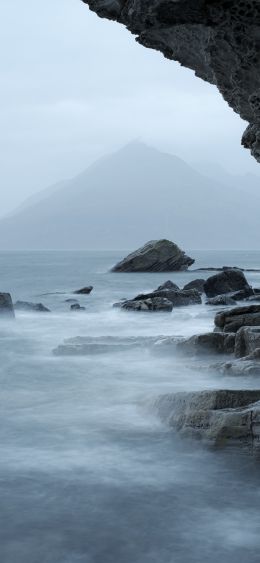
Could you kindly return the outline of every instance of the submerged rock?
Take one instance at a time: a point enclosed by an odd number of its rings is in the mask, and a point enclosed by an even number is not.
[[[206,305],[223,306],[229,306],[236,305],[236,302],[234,298],[229,295],[224,295],[219,295],[215,297],[211,298],[210,298],[206,301]]]
[[[11,317],[9,318],[14,318],[15,314],[14,313],[14,309],[11,295],[8,293],[0,292],[0,316]]]
[[[154,343],[160,339],[160,337],[136,337],[132,336],[128,337],[108,336],[94,337],[86,336],[84,337],[76,337],[65,340],[63,344],[59,345],[56,349],[53,350],[53,354],[58,356],[63,355],[75,355],[80,356],[120,352],[126,352],[133,349],[146,348],[150,348]]]
[[[173,304],[168,298],[162,297],[154,296],[156,297],[146,297],[148,298],[130,300],[121,302],[120,307],[122,309],[136,311],[148,311],[167,312],[171,312],[173,308]],[[118,305],[120,304],[115,304]]]
[[[200,294],[204,293],[204,289],[205,279],[195,279],[186,284],[183,288],[183,290],[185,290],[196,289]]]
[[[238,307],[233,309],[219,312],[215,317],[215,324],[217,328],[226,332],[236,332],[243,326],[260,326],[260,304]]]
[[[186,255],[176,244],[166,239],[161,239],[148,242],[143,246],[130,254],[112,268],[112,272],[161,272],[180,271],[187,270],[188,267],[194,263],[194,260]]]
[[[196,335],[189,338],[179,341],[176,346],[177,349],[186,355],[187,354],[197,355],[213,353],[230,353],[234,352],[235,342],[235,334],[213,332]]]
[[[82,311],[86,310],[86,308],[82,306],[78,303],[75,303],[71,305],[70,309],[73,311]]]
[[[205,281],[204,287],[206,295],[211,298],[219,295],[244,290],[250,291],[250,287],[242,271],[235,269],[226,269],[220,273],[210,277]]]
[[[218,446],[231,445],[246,446],[250,452],[259,453],[260,445],[260,390],[224,390],[220,389],[191,393],[180,393],[165,395],[157,400],[155,406],[162,421],[179,432],[190,437],[198,438]]]
[[[19,310],[31,312],[50,312],[50,310],[41,303],[36,303],[24,301],[17,301],[14,306],[16,310]]]
[[[91,293],[93,289],[93,286],[86,286],[88,287],[84,287],[78,290],[76,290],[72,293],[82,295],[87,295]]]

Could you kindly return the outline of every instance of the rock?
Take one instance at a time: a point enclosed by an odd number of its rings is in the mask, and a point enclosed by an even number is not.
[[[182,434],[191,437],[200,439],[218,446],[235,445],[248,448],[249,452],[259,454],[260,442],[260,390],[230,390],[223,389],[191,393],[180,393],[165,395],[159,398],[156,402],[155,407],[162,421]]]
[[[70,298],[72,299],[67,299],[63,302],[68,303],[72,303],[73,304],[78,303],[78,300],[76,299],[74,299]]]
[[[249,123],[242,139],[243,146],[249,149],[256,160],[260,161],[260,98],[259,51],[260,8],[258,0],[178,0],[82,0],[101,17],[112,19],[126,26],[138,42],[148,48],[160,50],[167,59],[178,61],[181,65],[193,70],[196,76],[216,86],[230,107]],[[155,197],[160,197],[160,190]]]
[[[127,337],[109,336],[95,337],[87,336],[85,337],[78,337],[67,339],[63,343],[53,350],[53,354],[58,356],[69,355],[83,356],[90,355],[120,352],[128,352],[133,349],[150,349],[157,340],[158,342],[158,337]]]
[[[130,254],[112,268],[112,272],[160,272],[181,271],[186,270],[190,265],[194,263],[194,260],[186,255],[175,243],[165,239],[150,241],[140,248]]]
[[[236,302],[234,298],[229,295],[228,295],[222,294],[224,295],[219,295],[215,297],[211,298],[210,298],[206,301],[206,305],[223,306],[229,306],[236,305]]]
[[[155,297],[151,298],[148,298],[131,300],[125,301],[121,303],[121,309],[136,311],[148,311],[167,312],[171,312],[173,308],[173,304],[169,299],[162,297]]]
[[[160,291],[166,289],[172,289],[178,291],[179,291],[180,288],[174,283],[170,280],[167,281],[158,287],[155,291]]]
[[[254,353],[256,349],[260,349],[260,326],[251,327],[243,326],[237,331],[235,341],[235,356],[238,358],[248,356]],[[257,354],[256,358],[258,356],[258,352]]]
[[[17,301],[14,306],[15,309],[18,310],[26,311],[31,312],[50,312],[50,310],[41,303],[36,303],[24,301]]]
[[[14,309],[12,299],[10,293],[8,293],[0,292],[0,314],[1,318],[3,316],[7,317],[14,318],[15,314],[14,313]]]
[[[71,305],[70,309],[73,311],[82,311],[86,310],[86,308],[81,306],[80,305],[79,303],[75,303]]]
[[[260,304],[238,307],[233,309],[217,313],[215,317],[215,324],[217,328],[226,332],[236,332],[243,326],[260,326]]]
[[[213,332],[195,335],[187,339],[181,340],[176,344],[176,349],[180,351],[186,355],[197,355],[213,353],[230,353],[234,352],[235,342],[235,336],[236,335],[232,334]]]
[[[244,358],[236,359],[231,361],[215,364],[210,367],[218,371],[222,374],[225,375],[238,377],[239,376],[256,376],[260,375],[260,365],[259,358],[255,358],[254,354],[251,355]]]
[[[167,298],[172,303],[174,307],[182,306],[186,306],[196,304],[201,304],[202,301],[200,293],[196,290],[175,290],[168,289],[164,290],[157,290],[151,293],[145,294],[140,294],[133,300],[144,300],[144,299],[160,297]]]
[[[85,294],[87,295],[91,293],[93,289],[93,286],[87,286],[73,292],[74,294],[85,295]]]
[[[244,275],[240,270],[234,269],[226,269],[220,273],[210,277],[205,281],[204,288],[207,297],[214,297],[219,295],[242,290],[249,290],[250,287]]]
[[[231,292],[233,293],[229,294],[235,301],[243,300],[247,300],[248,299],[253,295],[254,295],[254,291],[253,291],[252,287],[248,286],[248,287],[239,291]]]
[[[258,294],[254,294],[256,295],[253,295],[247,298],[248,301],[251,302],[259,302],[260,300],[260,295]]]
[[[186,284],[183,288],[183,290],[185,290],[196,289],[200,294],[204,293],[204,289],[205,279],[195,279]]]

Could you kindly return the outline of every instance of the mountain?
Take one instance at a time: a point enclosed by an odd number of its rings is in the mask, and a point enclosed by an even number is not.
[[[191,248],[220,249],[225,248],[236,249],[259,248],[259,223],[260,197],[256,193],[253,198],[247,194],[246,190],[226,185],[217,180],[202,174],[177,157],[147,146],[135,141],[115,153],[100,159],[75,178],[65,181],[44,192],[18,209],[12,215],[0,220],[0,248],[5,250],[14,249],[132,249],[150,239],[169,238],[186,249]]]

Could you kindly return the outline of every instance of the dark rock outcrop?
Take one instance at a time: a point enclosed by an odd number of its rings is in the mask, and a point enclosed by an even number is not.
[[[180,289],[177,284],[174,283],[170,280],[167,281],[158,287],[155,291],[166,290],[170,289],[178,291]]]
[[[250,356],[258,357],[260,349],[260,326],[252,327],[245,326],[240,328],[236,334],[235,345],[235,356],[238,358]]]
[[[181,340],[176,344],[176,349],[180,351],[186,355],[197,355],[213,353],[233,353],[235,344],[235,334],[212,332],[198,335],[195,335],[187,339]]]
[[[81,0],[101,17],[115,20],[123,24],[137,37],[137,41],[146,47],[161,51],[166,58],[178,61],[181,65],[194,70],[197,76],[217,87],[228,104],[249,124],[242,138],[242,144],[249,149],[255,158],[260,162],[260,93],[259,48],[260,7],[259,0],[188,0]]]
[[[183,287],[183,291],[184,290],[196,289],[200,294],[204,293],[204,289],[205,279],[195,279],[188,283]]]
[[[112,268],[112,272],[160,272],[181,271],[186,270],[190,265],[194,263],[194,260],[186,255],[176,244],[166,239],[161,239],[159,240],[151,241],[147,243],[142,247],[130,254]]]
[[[162,396],[157,401],[155,406],[162,421],[182,434],[194,438],[198,438],[218,446],[235,445],[248,448],[249,453],[259,454],[260,444],[260,390],[213,390],[193,393],[179,393]]]
[[[0,317],[5,316],[5,317],[14,318],[15,314],[14,313],[14,309],[11,295],[8,293],[0,292]]]
[[[72,304],[70,308],[72,312],[73,311],[82,311],[86,310],[86,308],[82,306],[78,303],[73,303],[75,304]]]
[[[241,327],[246,326],[260,326],[260,305],[256,304],[257,305],[252,305],[240,307],[225,311],[222,311],[216,314],[215,319],[215,324],[217,328],[226,332],[237,332]]]
[[[211,298],[222,294],[226,294],[232,292],[236,292],[242,290],[248,290],[249,292],[250,287],[242,271],[235,269],[227,269],[220,273],[210,277],[205,281],[204,288],[206,295]]]
[[[17,301],[14,306],[15,309],[18,310],[30,312],[50,312],[50,310],[45,306],[41,303],[36,303],[24,301]]]
[[[73,292],[75,294],[83,295],[87,295],[91,293],[93,289],[93,286],[87,286]]]
[[[174,307],[185,306],[196,304],[201,304],[201,297],[200,293],[196,290],[179,290],[168,289],[164,290],[156,290],[153,292],[146,294],[140,294],[133,299],[138,301],[150,298],[167,298],[172,303]]]
[[[158,296],[148,297],[140,299],[128,300],[124,301],[119,304],[115,304],[122,309],[132,311],[143,311],[147,312],[151,311],[164,312],[171,312],[173,308],[173,303],[168,299],[164,297]]]

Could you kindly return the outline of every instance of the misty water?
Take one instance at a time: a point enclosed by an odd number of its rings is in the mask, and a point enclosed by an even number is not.
[[[1,372],[0,475],[1,502],[0,515],[0,563],[205,563],[257,563],[259,559],[260,537],[260,484],[259,467],[252,458],[233,450],[211,450],[179,438],[174,432],[162,424],[150,406],[158,395],[167,392],[216,388],[260,388],[260,377],[226,377],[186,357],[154,353],[147,347],[96,354],[81,357],[55,357],[51,351],[68,337],[91,336],[95,345],[96,338],[111,336],[127,340],[129,336],[187,335],[212,330],[215,309],[203,304],[175,309],[172,314],[132,313],[111,308],[114,301],[153,289],[169,278],[180,286],[197,277],[207,277],[208,273],[144,274],[112,274],[107,271],[123,254],[114,252],[50,252],[0,253],[1,291],[10,291],[14,299],[42,302],[53,312],[46,314],[16,312],[16,321],[0,321]],[[196,259],[196,267],[231,265],[253,268],[260,267],[260,252],[197,252],[190,252]],[[86,312],[71,312],[65,301],[73,290],[89,284],[95,286],[92,295],[78,297]],[[248,281],[260,288],[260,273],[248,273]]]

